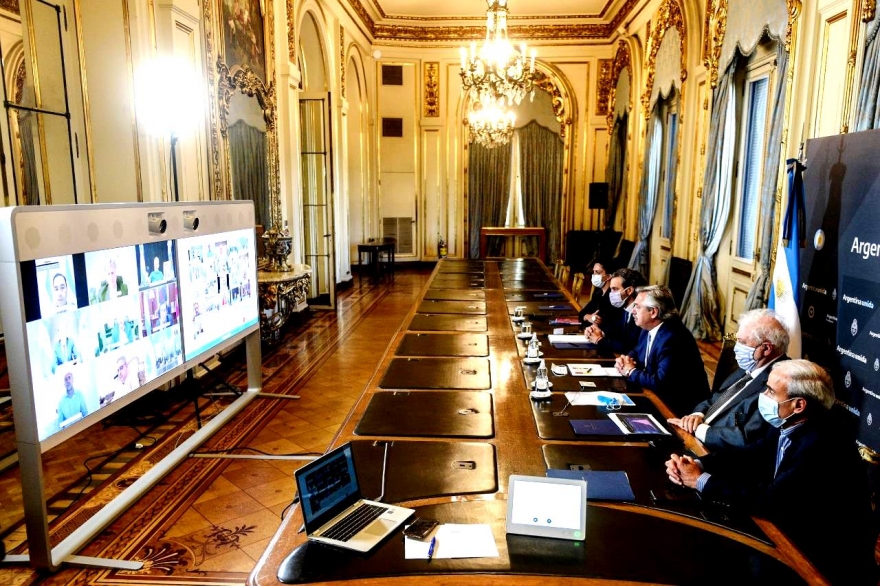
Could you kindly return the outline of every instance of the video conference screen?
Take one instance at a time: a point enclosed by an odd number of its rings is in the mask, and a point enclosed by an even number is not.
[[[41,442],[75,422],[147,384],[183,362],[175,240],[165,241],[21,262],[20,267],[27,336],[39,438]]]
[[[259,313],[257,294],[257,283],[253,281],[256,273],[256,256],[254,232],[251,228],[223,233],[178,239],[180,276],[181,319],[183,324],[185,360],[190,360],[227,339],[258,323]]]

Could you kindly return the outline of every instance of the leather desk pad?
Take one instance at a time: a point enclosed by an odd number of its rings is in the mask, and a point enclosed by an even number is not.
[[[488,336],[484,334],[443,334],[407,333],[394,354],[401,356],[489,356],[489,345]]]
[[[749,546],[704,529],[634,511],[588,505],[587,515],[586,542],[580,542],[505,534],[506,501],[465,501],[418,507],[416,516],[435,518],[444,523],[490,523],[499,553],[497,558],[435,559],[429,563],[423,559],[405,560],[402,527],[370,554],[362,554],[312,542],[298,548],[279,566],[278,577],[284,583],[298,583],[431,574],[470,574],[461,578],[471,584],[479,584],[479,573],[585,577],[641,583],[699,584],[714,580],[729,584],[773,584],[779,586],[804,583],[795,571],[774,558]],[[447,578],[445,583],[454,583],[454,579]]]
[[[572,317],[577,317],[578,311],[573,305],[564,298],[550,299],[535,299],[533,296],[530,300],[521,302],[519,301],[507,301],[508,314],[513,315],[516,307],[525,307],[524,311],[527,316],[536,316],[546,317],[548,321],[553,317],[560,317],[565,316]],[[564,306],[568,309],[540,309],[548,306],[559,307]]]
[[[560,292],[556,289],[548,287],[547,289],[541,290],[521,291],[523,290],[508,291],[510,290],[505,291],[505,300],[509,302],[529,302],[539,300],[539,298],[535,296],[544,293],[552,293],[559,294]],[[564,294],[560,297],[545,299],[548,301],[555,301],[566,302]]]
[[[465,289],[432,289],[427,290],[423,299],[430,300],[447,300],[470,301],[485,301],[485,291],[481,290]]]
[[[580,359],[587,360],[595,359],[604,357],[602,353],[596,346],[592,345],[586,348],[574,349],[558,348],[552,345],[549,341],[548,336],[543,327],[536,329],[533,320],[533,331],[537,331],[537,337],[540,343],[540,349],[544,354],[544,359],[552,359],[561,361],[566,360],[576,360]],[[520,355],[525,356],[525,343],[519,344]],[[573,326],[567,326],[565,330],[573,333]]]
[[[485,275],[469,274],[445,273],[439,273],[433,277],[433,282],[472,282],[477,281],[481,282],[485,281]]]
[[[491,389],[490,364],[487,358],[393,358],[379,386],[385,389],[441,389],[486,390]]]
[[[492,397],[488,392],[454,391],[390,391],[375,393],[355,430],[358,435],[420,437],[451,437],[490,438],[494,436]]]
[[[555,283],[549,280],[539,279],[530,279],[528,280],[502,281],[502,288],[507,291],[514,290],[532,290],[536,291],[552,289],[556,287]]]
[[[430,300],[423,300],[417,309],[418,313],[427,313],[477,315],[486,315],[486,301]]]
[[[543,452],[547,468],[601,471],[625,470],[638,505],[665,510],[715,524],[741,533],[772,545],[766,535],[749,516],[733,512],[728,508],[701,501],[697,498],[675,502],[667,501],[655,503],[651,496],[652,490],[656,495],[668,490],[684,493],[688,490],[673,486],[668,480],[665,470],[665,463],[672,451],[682,451],[678,440],[671,439],[667,442],[655,442],[656,446],[570,445],[543,445]]]
[[[431,288],[436,289],[485,289],[485,281],[480,279],[470,280],[456,280],[452,281],[444,280],[439,280],[435,278],[431,283]]]
[[[643,395],[630,395],[631,399],[635,402],[635,406],[622,408],[616,411],[611,410],[603,406],[569,406],[565,408],[568,402],[562,393],[553,392],[552,396],[549,400],[539,401],[533,401],[524,394],[524,400],[530,401],[539,437],[546,440],[587,441],[608,441],[613,442],[636,441],[646,442],[650,440],[668,437],[663,435],[575,435],[569,420],[584,420],[607,419],[609,413],[651,413],[666,427],[665,419],[650,399]],[[561,412],[564,407],[569,416],[565,417],[554,416],[553,412]]]
[[[438,273],[445,274],[474,274],[485,275],[485,268],[483,265],[477,266],[465,265],[449,264],[443,263],[438,270]]]
[[[431,497],[477,493],[491,493],[497,491],[497,480],[495,448],[491,444],[482,442],[418,441],[395,440],[388,441],[356,440],[351,442],[359,481],[364,498],[371,499],[381,494],[382,465],[385,443],[389,443],[386,474],[384,502],[395,503]],[[432,466],[425,466],[426,462],[431,462]]]
[[[477,332],[484,332],[488,330],[488,326],[486,317],[468,317],[452,314],[416,314],[410,323],[408,329],[412,331],[454,331]]]

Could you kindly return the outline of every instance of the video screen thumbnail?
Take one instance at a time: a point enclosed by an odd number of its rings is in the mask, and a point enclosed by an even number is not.
[[[258,323],[259,315],[256,278],[256,258],[254,232],[251,228],[235,231],[178,240],[179,275],[181,304],[180,313],[184,331],[184,346],[185,360],[190,360],[217,344]]]

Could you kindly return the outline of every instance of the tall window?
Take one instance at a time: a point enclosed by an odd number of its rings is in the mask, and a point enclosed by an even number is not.
[[[661,236],[668,239],[672,237],[672,231],[676,169],[677,128],[678,120],[676,105],[673,101],[666,115],[666,130],[664,137],[663,161],[662,165],[663,173],[662,191],[663,203],[661,225]]]
[[[750,260],[754,258],[758,231],[763,163],[766,146],[768,98],[770,81],[766,70],[758,73],[750,72],[745,81],[742,125],[740,132],[742,137],[741,150],[739,159],[740,175],[738,183],[737,236],[735,246],[737,257]]]

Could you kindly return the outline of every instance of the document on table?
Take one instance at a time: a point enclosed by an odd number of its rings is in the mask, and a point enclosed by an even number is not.
[[[595,346],[589,342],[583,334],[550,334],[548,336],[548,340],[553,346],[566,348],[570,347],[575,348],[589,348]]]
[[[598,391],[594,392],[566,392],[565,396],[572,406],[582,406],[586,405],[599,406],[619,405],[622,406],[634,406],[635,404],[627,395],[623,394],[606,391]]]
[[[471,558],[477,558],[500,557],[490,525],[486,524],[441,524],[435,534],[436,543],[432,559]],[[405,537],[405,559],[427,559],[431,540],[421,541]]]
[[[617,377],[621,376],[615,367],[603,367],[598,364],[567,364],[568,368],[572,376],[592,376]]]

